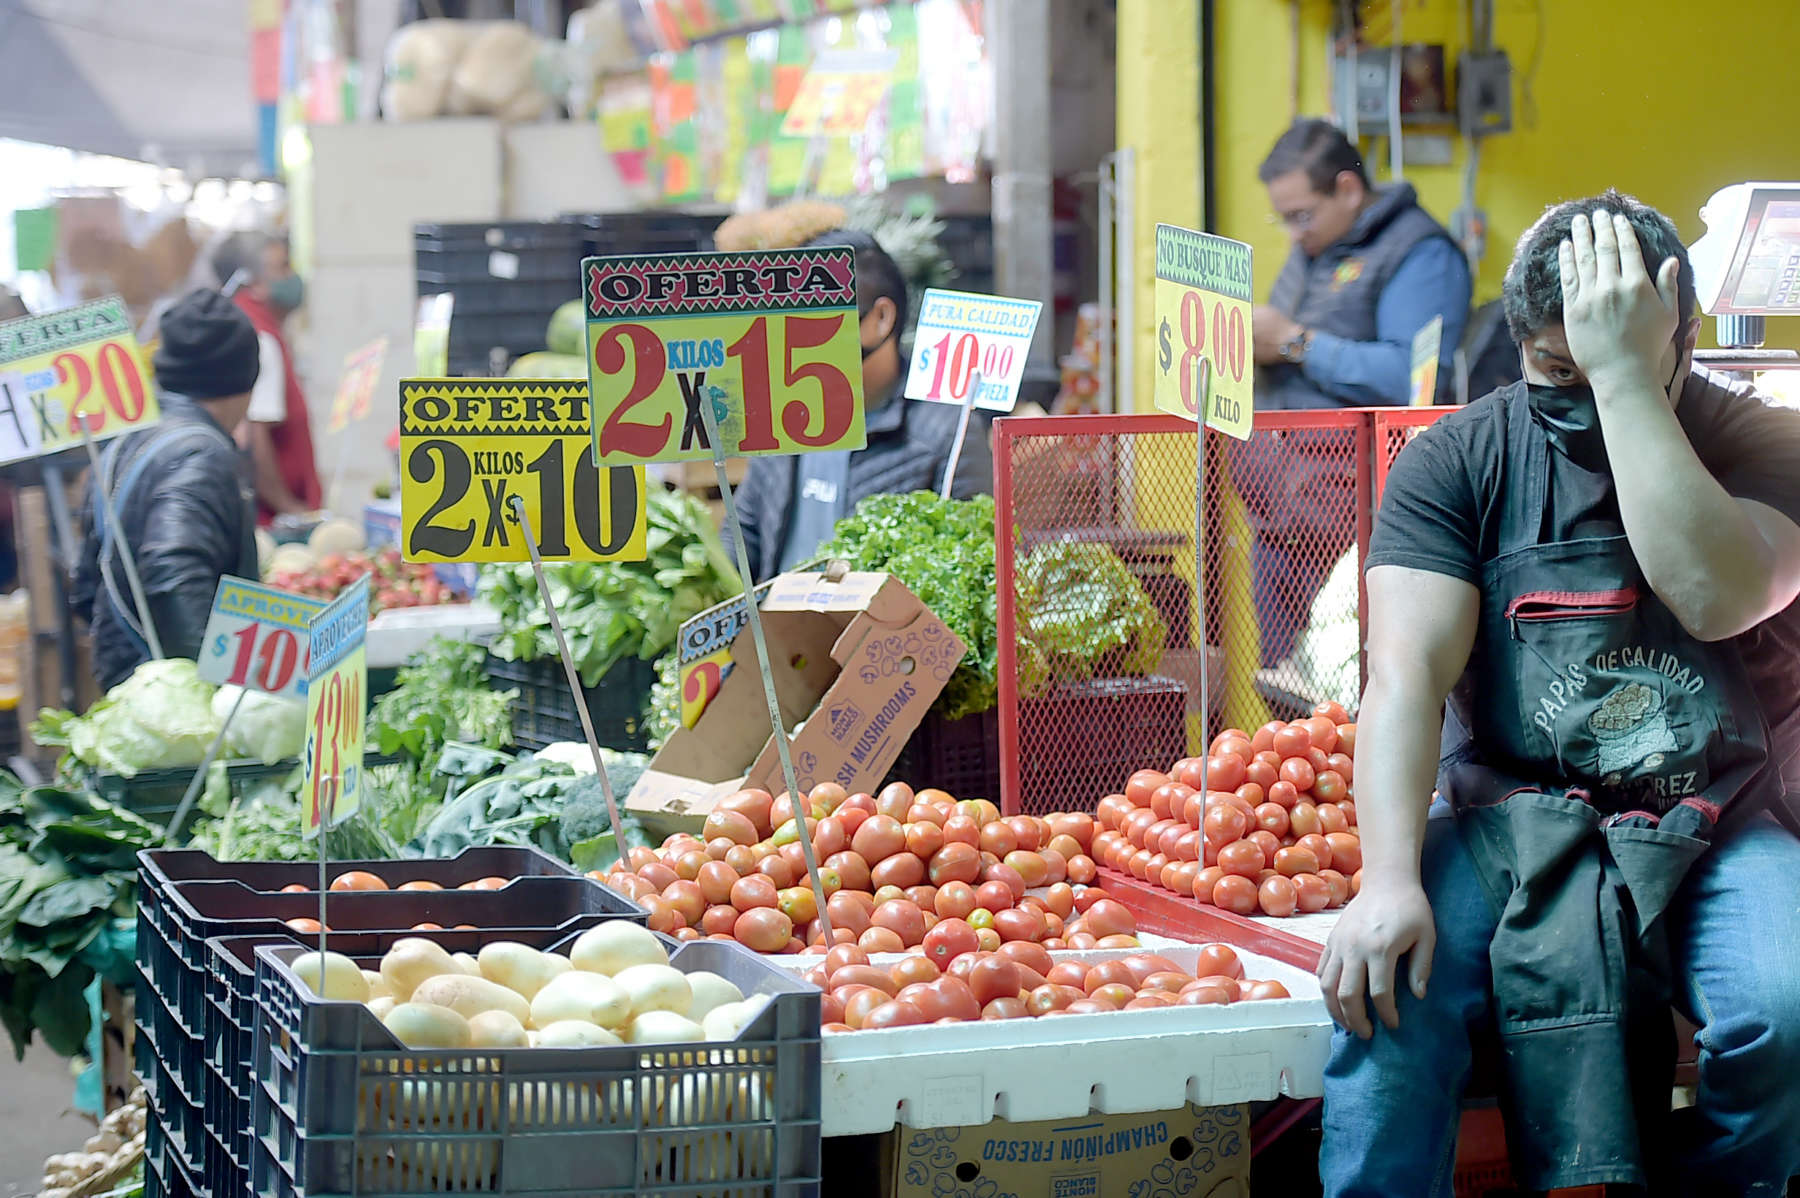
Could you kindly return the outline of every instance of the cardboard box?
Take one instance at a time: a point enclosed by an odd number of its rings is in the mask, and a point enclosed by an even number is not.
[[[1205,1108],[1191,1105],[1174,1111],[1020,1123],[996,1120],[979,1126],[925,1130],[898,1127],[892,1136],[891,1198],[931,1198],[951,1194],[979,1194],[994,1198],[1110,1198],[1129,1195],[1182,1195],[1186,1198],[1248,1198],[1251,1159],[1247,1108],[1240,1104]]]
[[[871,573],[795,573],[776,577],[760,606],[781,713],[801,790],[832,780],[853,793],[878,785],[965,653],[965,646],[909,589],[889,575]],[[692,728],[678,729],[657,754],[627,800],[627,807],[657,839],[680,830],[696,832],[719,799],[748,786],[780,794],[785,788],[750,630],[745,626],[732,642],[731,657],[744,667],[730,670]]]

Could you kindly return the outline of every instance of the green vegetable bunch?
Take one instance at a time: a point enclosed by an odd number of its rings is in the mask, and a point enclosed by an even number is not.
[[[1167,626],[1142,586],[1112,548],[1094,542],[1052,542],[1033,549],[1022,560],[1017,577],[1018,633],[1017,652],[1021,694],[1030,698],[1058,681],[1148,674],[1158,667],[1166,648]]]
[[[147,662],[81,715],[45,708],[30,728],[36,744],[66,748],[70,757],[86,765],[128,778],[147,770],[195,766],[200,762],[223,722],[211,709],[215,687],[199,678],[195,662],[178,658]]]
[[[990,710],[997,701],[997,621],[994,502],[991,496],[946,501],[923,491],[904,495],[884,494],[867,497],[838,526],[816,556],[845,559],[855,570],[889,572],[911,589],[965,644],[967,652],[932,709],[946,720]]]
[[[598,860],[612,844],[609,818],[596,776],[538,756],[525,756],[453,795],[408,848],[409,856],[450,857],[469,847],[492,845],[532,846],[562,860]],[[621,802],[647,761],[641,755],[602,751],[616,798]],[[445,767],[471,776],[491,765],[494,758],[458,745],[456,755],[446,754]],[[628,847],[649,841],[635,821],[626,821]]]
[[[651,661],[674,644],[682,621],[742,591],[742,584],[723,550],[709,513],[691,494],[652,487],[648,496],[647,558],[641,562],[561,563],[545,567],[550,590],[570,641],[570,648],[584,684],[592,688],[615,663],[632,656]],[[499,612],[501,630],[491,650],[504,660],[556,659],[559,651],[530,565],[488,567],[482,573],[478,595]]]

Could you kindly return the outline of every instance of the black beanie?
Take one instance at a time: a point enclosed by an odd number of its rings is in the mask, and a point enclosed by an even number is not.
[[[258,335],[248,316],[216,290],[196,289],[165,310],[159,324],[160,343],[153,360],[158,385],[168,391],[201,401],[249,393],[258,378],[260,362]]]

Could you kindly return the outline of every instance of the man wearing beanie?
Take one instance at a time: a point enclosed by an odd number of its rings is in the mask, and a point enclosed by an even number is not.
[[[110,528],[91,481],[83,515],[84,545],[72,597],[77,614],[86,616],[92,632],[95,676],[109,690],[151,657],[148,636],[132,598],[118,548],[121,538],[130,547],[164,656],[197,658],[215,589],[222,574],[257,577],[254,515],[243,474],[242,457],[231,434],[245,417],[259,370],[259,342],[250,318],[215,290],[194,290],[167,310],[160,321],[161,344],[153,360],[163,419],[156,425],[111,442],[102,454],[99,475],[113,495],[121,527]]]

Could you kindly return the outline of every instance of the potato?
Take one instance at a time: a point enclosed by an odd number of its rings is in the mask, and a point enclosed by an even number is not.
[[[459,968],[446,950],[434,942],[420,938],[406,938],[395,943],[382,958],[379,972],[387,982],[393,996],[401,1003],[406,1003],[418,985],[435,976],[460,973]]]
[[[479,967],[485,979],[507,987],[529,1001],[555,975],[545,954],[528,946],[512,942],[499,942],[482,947],[477,958]]]
[[[769,1004],[769,995],[755,995],[740,1002],[726,1004],[715,1008],[706,1014],[703,1020],[704,1033],[708,1040],[736,1040],[743,1031]]]
[[[452,959],[457,969],[466,976],[479,977],[483,976],[476,958],[471,954],[464,952],[452,953]]]
[[[628,967],[613,978],[630,996],[633,1016],[659,1010],[685,1016],[692,1005],[692,990],[685,974],[665,964],[641,964]]]
[[[495,1009],[479,1013],[469,1020],[472,1046],[478,1048],[503,1048],[526,1047],[529,1043],[526,1031],[520,1021],[507,1011]]]
[[[369,987],[359,967],[349,958],[339,953],[310,951],[295,958],[290,967],[298,978],[311,992],[324,999],[364,1002],[369,998]]]
[[[371,998],[367,1004],[370,1011],[380,1020],[384,1020],[387,1016],[398,1004],[392,995],[385,995],[378,998]]]
[[[585,1047],[618,1045],[623,1042],[616,1034],[604,1028],[582,1020],[561,1020],[550,1024],[535,1033],[534,1045],[538,1047]]]
[[[613,919],[581,934],[570,950],[570,957],[575,969],[612,976],[634,965],[644,964],[667,965],[668,956],[660,940],[644,926]]]
[[[553,979],[540,990],[530,1003],[531,1025],[542,1030],[557,1022],[578,1020],[604,1027],[619,1027],[631,1016],[631,1000],[626,991],[609,977],[577,971],[572,971]]]
[[[377,970],[362,969],[361,972],[368,987],[368,997],[370,1001],[380,998],[392,996],[392,989],[386,978]]]
[[[510,989],[480,977],[445,975],[427,980],[414,990],[411,1001],[441,1006],[455,1011],[465,1019],[471,1019],[485,1011],[503,1010],[523,1026],[530,1018],[530,1007],[526,1000]]]
[[[408,1002],[394,1006],[382,1023],[408,1048],[464,1049],[470,1046],[471,1033],[468,1021],[454,1010],[432,1004]]]
[[[626,1041],[632,1044],[686,1043],[705,1039],[702,1028],[678,1013],[658,1009],[646,1011],[634,1017],[627,1030]]]
[[[571,961],[567,956],[551,953],[544,953],[541,958],[548,971],[547,981],[570,971],[574,967]]]
[[[742,1001],[744,996],[736,985],[717,974],[704,971],[696,971],[685,975],[691,990],[691,1003],[685,1015],[692,1020],[702,1023],[707,1014],[718,1007]]]

